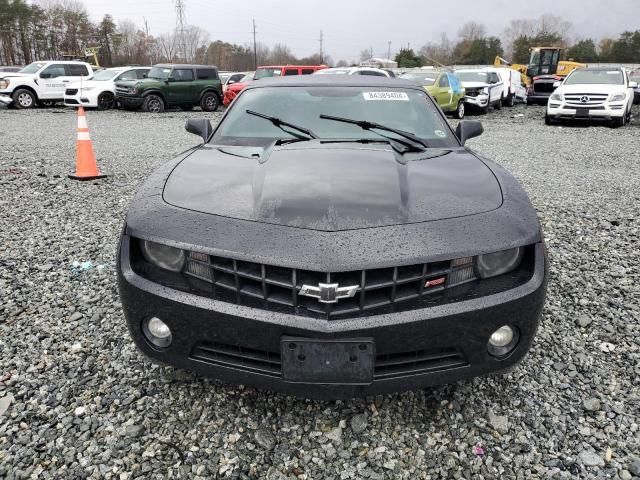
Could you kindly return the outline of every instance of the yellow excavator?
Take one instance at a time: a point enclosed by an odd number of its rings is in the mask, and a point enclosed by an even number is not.
[[[75,60],[84,61],[90,64],[94,71],[101,69],[98,58],[97,54],[101,47],[99,46],[92,47],[86,47],[84,50],[84,56],[80,56],[73,54],[62,54],[61,56],[63,60]]]
[[[499,67],[507,66],[521,73],[522,80],[527,89],[527,104],[540,103],[546,103],[554,89],[553,84],[557,81],[561,80],[574,70],[578,68],[586,67],[586,64],[571,61],[559,60],[563,49],[562,47],[534,47],[530,49],[530,59],[528,65],[518,64],[514,64],[499,56],[495,56],[494,66]]]

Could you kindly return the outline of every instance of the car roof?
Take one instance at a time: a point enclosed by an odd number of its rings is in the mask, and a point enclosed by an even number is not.
[[[250,83],[246,88],[251,89],[267,87],[298,86],[350,86],[373,87],[406,88],[423,91],[423,89],[414,82],[398,78],[378,76],[361,76],[339,75],[301,75],[297,76],[270,78],[265,78]]]
[[[153,66],[155,67],[168,68],[212,68],[217,70],[219,68],[218,67],[214,65],[210,65],[188,64],[157,64]]]
[[[577,69],[575,70],[590,71],[618,71],[623,72],[624,68],[617,66],[607,67],[601,66],[597,66],[599,67],[586,67]]]

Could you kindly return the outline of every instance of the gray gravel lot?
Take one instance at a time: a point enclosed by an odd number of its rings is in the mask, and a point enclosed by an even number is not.
[[[89,112],[88,119],[98,159],[107,179],[83,184],[66,179],[75,158],[75,112],[58,108],[29,111],[0,110],[0,424],[0,479],[107,478],[266,478],[270,479],[497,478],[629,478],[640,475],[640,122],[637,108],[632,125],[621,129],[544,126],[542,107],[518,107],[483,116],[486,133],[468,144],[509,169],[522,181],[541,217],[550,253],[550,286],[543,321],[531,353],[514,372],[450,386],[353,401],[317,402],[225,385],[186,372],[153,365],[139,354],[128,337],[117,294],[114,266],[116,243],[127,207],[137,185],[158,165],[199,141],[182,129],[186,118],[209,116],[200,112],[170,112],[163,115],[123,112]],[[92,269],[72,268],[72,262],[92,261]]]

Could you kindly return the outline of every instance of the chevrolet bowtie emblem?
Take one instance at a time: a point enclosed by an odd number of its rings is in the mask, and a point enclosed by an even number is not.
[[[319,303],[336,303],[341,299],[354,297],[358,289],[358,285],[353,286],[341,287],[337,284],[329,284],[319,283],[318,286],[304,285],[299,289],[299,294],[305,296],[318,299]]]

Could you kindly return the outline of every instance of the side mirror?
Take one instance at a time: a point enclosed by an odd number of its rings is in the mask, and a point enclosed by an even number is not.
[[[186,123],[185,128],[188,132],[202,137],[203,141],[205,144],[213,131],[212,125],[208,119],[189,119]]]
[[[553,88],[559,88],[561,86],[562,82],[561,81],[557,81],[553,83]]]
[[[629,84],[629,88],[634,88],[632,89],[638,88],[638,82],[634,81],[630,81]]]
[[[466,141],[471,138],[476,137],[482,134],[484,130],[481,122],[474,120],[464,120],[460,121],[456,129],[456,135],[462,144],[463,146]]]

